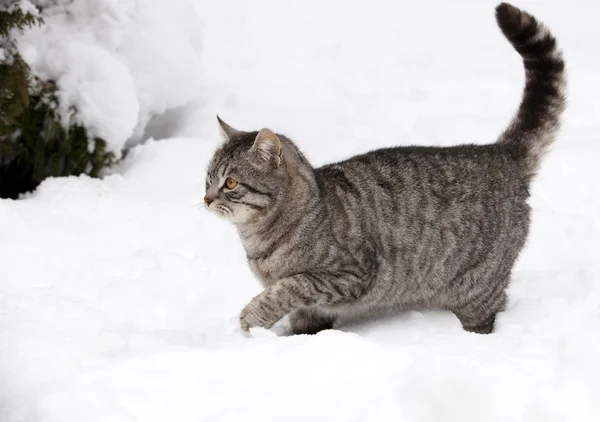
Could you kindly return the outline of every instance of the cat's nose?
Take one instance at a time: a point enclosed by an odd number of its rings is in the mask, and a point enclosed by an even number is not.
[[[210,204],[215,200],[212,198],[210,198],[207,196],[204,197],[204,201],[206,205],[206,206],[210,206]]]

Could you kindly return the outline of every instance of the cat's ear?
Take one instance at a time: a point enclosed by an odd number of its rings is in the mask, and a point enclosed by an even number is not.
[[[281,162],[281,144],[280,140],[276,134],[267,128],[262,128],[256,136],[253,146],[251,150],[255,150],[262,159],[266,161],[272,161],[278,166]]]
[[[236,138],[242,135],[244,133],[243,132],[235,129],[226,123],[217,115],[217,119],[219,124],[221,134],[224,141],[228,141],[232,139]]]

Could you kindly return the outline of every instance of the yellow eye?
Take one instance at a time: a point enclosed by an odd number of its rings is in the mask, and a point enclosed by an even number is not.
[[[234,179],[230,177],[228,177],[225,182],[226,187],[231,190],[232,189],[234,189],[238,184],[238,182]]]

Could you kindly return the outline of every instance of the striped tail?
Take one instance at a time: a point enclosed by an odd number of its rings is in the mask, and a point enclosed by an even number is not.
[[[526,73],[526,83],[521,103],[518,112],[497,142],[513,148],[525,159],[527,176],[532,177],[538,170],[542,156],[549,146],[555,139],[560,128],[560,120],[565,107],[565,65],[560,51],[557,47],[555,38],[546,27],[529,14],[503,2],[496,9],[496,18],[499,26],[503,33],[523,59]]]

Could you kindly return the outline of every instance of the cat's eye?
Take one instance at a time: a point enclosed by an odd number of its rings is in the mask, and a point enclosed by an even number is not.
[[[234,179],[230,177],[228,177],[225,182],[225,187],[226,185],[227,189],[234,189],[238,184],[238,182]]]

